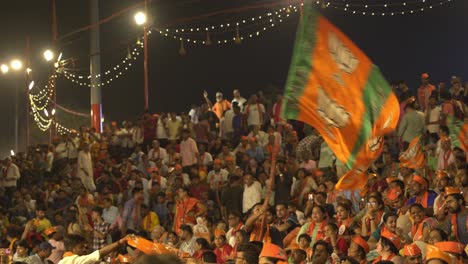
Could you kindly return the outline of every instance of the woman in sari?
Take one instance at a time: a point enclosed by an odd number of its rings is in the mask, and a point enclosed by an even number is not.
[[[396,264],[404,264],[404,259],[399,254],[399,250],[401,246],[401,241],[396,234],[393,233],[388,230],[384,230],[381,235],[381,237],[377,245],[377,253],[380,255],[374,260],[373,264],[377,263],[380,261],[390,261]]]
[[[179,187],[177,191],[178,198],[176,206],[176,211],[174,219],[174,230],[179,234],[181,224],[189,224],[193,225],[196,224],[196,217],[204,215],[206,211],[206,207],[202,204],[196,199],[189,196],[188,193],[188,189],[184,187]]]
[[[384,212],[384,205],[383,201],[381,197],[376,195],[377,196],[369,196],[367,204],[367,210],[365,215],[361,219],[361,229],[362,227],[361,235],[365,237],[369,237],[377,228],[382,221],[382,219]]]
[[[312,176],[313,175],[308,174],[305,169],[302,168],[297,170],[296,177],[295,177],[297,181],[296,182],[295,187],[296,187],[293,193],[293,198],[297,200],[300,207],[304,205],[304,200],[307,199],[308,195],[317,189],[317,184],[315,180]]]
[[[426,216],[425,210],[423,206],[419,202],[411,205],[409,209],[411,217],[413,220],[413,224],[411,230],[411,235],[413,242],[420,241],[428,243],[429,238],[429,234],[431,230],[435,225],[434,219]]]
[[[312,247],[316,241],[321,240],[325,237],[325,227],[327,224],[327,216],[325,208],[316,204],[312,209],[311,220],[304,224],[301,228],[297,236],[296,240],[297,242],[302,234],[307,234],[311,237],[311,241],[310,246]]]

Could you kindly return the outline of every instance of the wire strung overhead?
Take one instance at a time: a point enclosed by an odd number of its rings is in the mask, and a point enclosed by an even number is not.
[[[331,8],[343,11],[354,15],[375,16],[385,16],[406,15],[410,15],[423,12],[428,10],[454,2],[455,0],[412,0],[407,1],[403,0],[385,1],[349,1],[327,0],[316,0],[315,3],[323,8]]]

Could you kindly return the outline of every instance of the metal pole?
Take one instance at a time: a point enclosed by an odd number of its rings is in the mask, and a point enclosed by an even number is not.
[[[52,38],[54,46],[55,47],[58,35],[58,31],[56,9],[56,0],[52,0]],[[52,124],[49,128],[49,145],[52,144],[52,140],[53,134],[56,135],[55,125],[57,120],[56,116],[55,114],[52,118],[54,119],[54,124]],[[53,85],[54,106],[54,109],[57,109],[57,93],[56,82],[54,78]]]
[[[19,134],[18,136],[19,130],[18,125],[19,125],[18,121],[19,111],[19,101],[18,103],[19,97],[19,82],[17,79],[16,83],[15,94],[15,122],[14,126],[15,132],[15,154],[18,153],[18,146]]]
[[[29,146],[30,142],[30,126],[29,121],[30,123],[29,108],[30,108],[29,103],[29,89],[26,89],[26,150]],[[26,39],[26,58],[27,62],[26,64],[27,68],[29,68],[31,64],[30,63],[30,43],[29,34]]]
[[[91,33],[90,40],[90,64],[91,86],[91,124],[99,134],[102,130],[101,113],[102,115],[101,95],[101,91],[100,70],[101,67],[100,62],[100,41],[99,18],[99,0],[90,0],[90,25],[97,25],[91,28],[90,33]]]
[[[144,78],[144,90],[145,110],[149,110],[149,102],[148,95],[149,97],[148,86],[148,47],[147,43],[148,33],[148,28],[145,24],[144,29]],[[145,0],[145,13],[147,17],[148,15],[147,0]]]

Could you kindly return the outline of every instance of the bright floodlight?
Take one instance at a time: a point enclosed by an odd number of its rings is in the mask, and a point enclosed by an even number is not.
[[[145,13],[140,11],[141,12],[137,12],[134,17],[135,21],[137,25],[142,25],[146,23],[147,18]]]
[[[52,61],[54,57],[54,53],[50,50],[49,49],[45,51],[44,51],[43,55],[46,61]]]
[[[32,90],[35,84],[35,82],[33,81],[31,81],[28,87],[30,91],[31,90]]]
[[[56,113],[55,107],[53,110],[52,108],[51,114],[54,115],[55,115],[55,111]]]
[[[48,109],[44,109],[44,113],[47,118],[49,115],[48,111],[46,110]]]
[[[4,74],[8,73],[9,69],[8,65],[4,64],[3,63],[0,67],[1,72]]]
[[[23,63],[20,60],[16,59],[14,60],[12,60],[11,63],[11,68],[14,70],[19,70],[23,67]]]

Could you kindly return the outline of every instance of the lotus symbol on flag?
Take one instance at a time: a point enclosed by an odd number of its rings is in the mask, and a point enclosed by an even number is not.
[[[346,111],[344,107],[338,104],[334,101],[328,97],[321,87],[318,88],[317,107],[317,111],[320,116],[328,126],[333,126],[337,128],[342,128],[346,126],[349,122],[350,117],[350,113]]]
[[[408,148],[408,150],[402,153],[401,158],[405,160],[409,160],[415,158],[417,151],[418,146],[419,148],[419,143],[416,144]]]
[[[370,151],[374,152],[378,151],[381,147],[381,145],[383,138],[380,136],[376,137],[373,137],[369,139],[368,146]]]
[[[343,71],[349,74],[353,73],[356,69],[359,63],[359,61],[353,53],[344,44],[335,34],[331,32],[328,36],[328,44],[329,52],[334,61],[337,63],[339,70]]]

